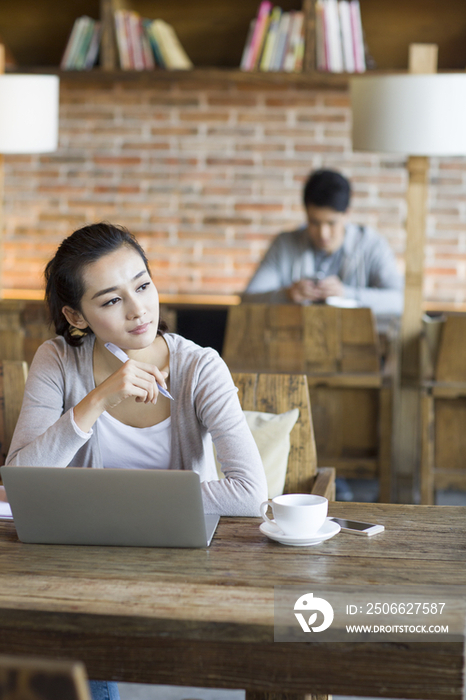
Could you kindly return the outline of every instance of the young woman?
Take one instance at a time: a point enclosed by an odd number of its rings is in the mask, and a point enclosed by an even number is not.
[[[125,229],[104,223],[84,227],[65,239],[46,268],[46,298],[58,338],[45,342],[38,350],[30,367],[22,408],[6,463],[12,465],[68,467],[188,469],[199,473],[205,511],[222,515],[257,516],[261,502],[267,499],[266,481],[259,454],[242,412],[229,370],[216,351],[198,346],[178,335],[169,333],[159,317],[158,294],[150,273],[145,253],[132,235]],[[93,684],[94,698],[106,698],[106,693],[117,693],[112,685]],[[124,363],[106,348],[106,343],[113,343],[130,358]],[[218,481],[212,445],[212,438],[225,478]],[[159,393],[157,383],[172,393],[173,401]]]

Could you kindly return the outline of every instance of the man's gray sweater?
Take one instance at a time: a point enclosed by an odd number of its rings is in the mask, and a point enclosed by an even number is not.
[[[243,302],[274,303],[291,303],[286,291],[293,283],[309,277],[320,270],[324,272],[325,276],[336,275],[343,281],[345,297],[355,299],[363,306],[371,307],[375,314],[401,314],[403,306],[403,283],[393,253],[386,240],[369,227],[350,224],[346,227],[343,246],[333,254],[327,255],[313,249],[306,226],[294,231],[281,233],[274,240],[242,296]]]

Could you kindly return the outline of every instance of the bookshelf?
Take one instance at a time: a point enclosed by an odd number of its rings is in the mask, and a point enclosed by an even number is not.
[[[20,70],[36,70],[58,72],[57,68],[75,18],[83,13],[103,20],[102,66],[87,72],[72,71],[60,73],[63,80],[93,84],[117,81],[129,81],[146,86],[154,82],[179,80],[197,82],[250,84],[259,86],[278,85],[294,85],[318,89],[345,89],[348,83],[348,75],[316,72],[314,68],[314,0],[284,0],[280,4],[283,10],[304,9],[306,16],[306,49],[303,74],[243,72],[238,69],[249,23],[257,11],[259,0],[171,0],[132,0],[130,7],[146,17],[161,17],[174,26],[181,41],[196,68],[189,71],[120,71],[113,38],[112,9],[128,7],[127,0],[77,0],[72,3],[63,3],[58,0],[41,0],[40,4],[27,0],[17,0],[5,7],[0,18],[0,35],[16,57]],[[439,47],[439,70],[466,70],[466,3],[461,0],[380,0],[360,0],[363,23],[367,44],[380,72],[406,71],[409,43],[436,43]]]

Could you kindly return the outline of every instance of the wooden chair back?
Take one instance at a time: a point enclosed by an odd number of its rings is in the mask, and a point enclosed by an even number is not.
[[[462,315],[452,315],[447,317],[442,327],[436,364],[435,380],[439,382],[466,382],[466,314]]]
[[[421,504],[431,504],[435,502],[435,490],[452,489],[466,490],[466,470],[464,460],[466,449],[466,433],[464,429],[466,422],[466,314],[454,314],[425,324],[421,345],[423,361],[422,366],[423,381],[421,385],[422,426],[421,439],[422,444],[420,477],[421,487]]]
[[[380,369],[378,339],[373,312],[367,308],[342,309],[324,305],[312,305],[308,306],[292,305],[240,304],[229,309],[222,356],[232,371],[255,371],[304,373],[308,374],[378,373]]]
[[[254,373],[232,373],[233,378],[243,410],[260,411],[275,413],[282,413],[295,408],[299,408],[299,417],[290,435],[290,452],[284,489],[284,493],[311,493],[317,474],[317,461],[308,386],[305,375]]]
[[[0,463],[4,465],[21,408],[28,368],[27,363],[20,361],[5,360],[0,362]]]
[[[54,330],[50,327],[47,310],[44,302],[39,300],[26,301],[22,300],[0,300],[0,360],[23,360],[30,364],[37,349],[44,341],[55,336]]]
[[[0,700],[91,700],[85,667],[81,662],[71,662],[22,657],[0,655]]]

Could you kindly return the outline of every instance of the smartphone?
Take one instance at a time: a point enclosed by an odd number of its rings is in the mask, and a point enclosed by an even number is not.
[[[371,523],[350,520],[333,517],[329,518],[341,526],[341,531],[353,534],[367,536],[371,536],[384,531],[384,526]]]
[[[308,279],[314,283],[315,284],[317,284],[325,278],[325,274],[322,272],[316,272],[305,279]]]

